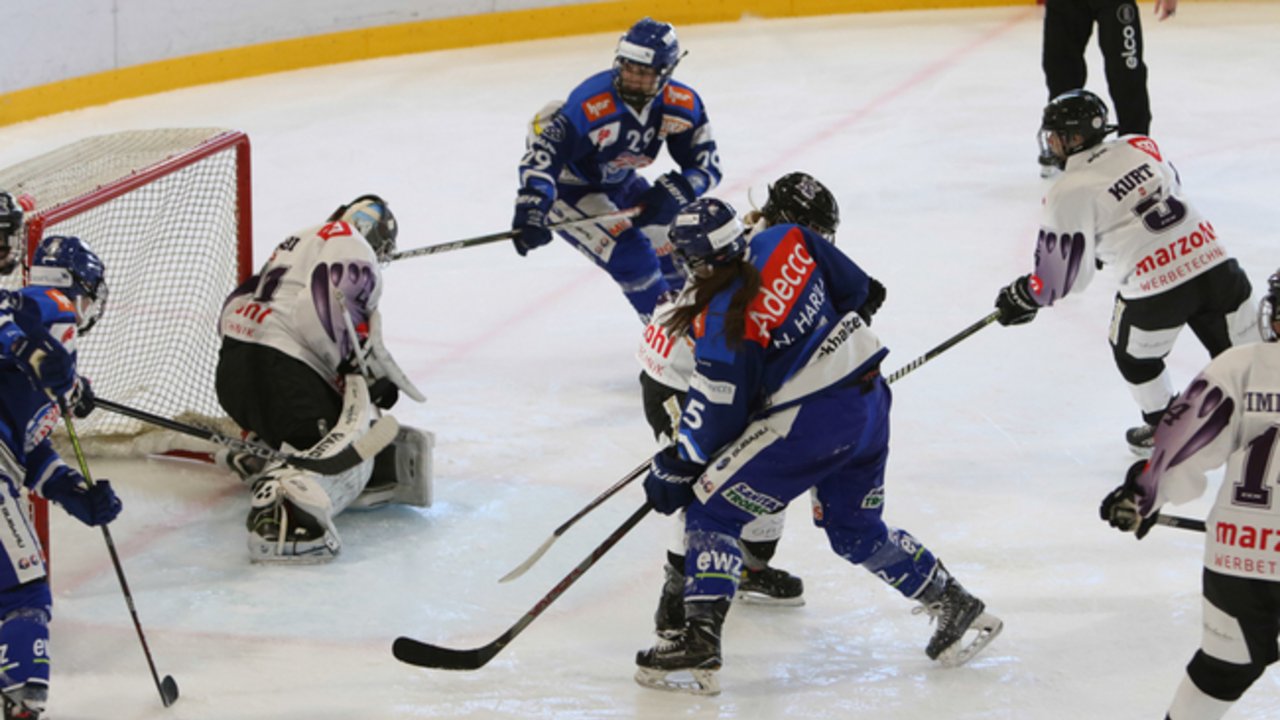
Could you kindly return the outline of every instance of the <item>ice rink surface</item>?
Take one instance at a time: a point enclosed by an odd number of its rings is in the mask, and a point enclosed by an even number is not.
[[[925,659],[929,625],[883,583],[831,553],[802,501],[793,505],[776,564],[804,577],[808,603],[800,608],[735,607],[726,627],[722,696],[704,699],[645,690],[632,682],[634,652],[648,645],[669,522],[649,517],[482,671],[454,674],[408,667],[392,659],[390,642],[401,633],[452,647],[483,646],[514,623],[643,501],[638,482],[578,524],[523,579],[496,583],[560,524],[655,450],[641,412],[634,351],[642,328],[608,277],[560,241],[521,260],[507,243],[399,262],[386,268],[386,343],[429,398],[422,406],[403,400],[394,414],[437,435],[435,506],[341,515],[344,553],[327,567],[261,567],[248,564],[243,537],[249,495],[228,472],[168,460],[95,460],[94,472],[117,483],[127,509],[112,527],[160,673],[175,676],[183,698],[167,711],[158,701],[100,536],[55,510],[52,720],[438,718],[814,718],[969,719],[1160,718],[1199,640],[1200,534],[1158,528],[1141,544],[1098,521],[1097,506],[1132,461],[1121,434],[1139,419],[1105,342],[1115,281],[1108,276],[1021,328],[989,327],[896,383],[886,519],[920,537],[1007,624],[1003,635],[970,665],[947,671]],[[892,351],[885,369],[896,369],[989,312],[997,289],[1030,268],[1041,195],[1034,138],[1045,97],[1040,67],[1040,9],[1017,7],[763,20],[678,28],[688,55],[676,75],[703,95],[717,134],[726,179],[716,194],[745,209],[748,193],[788,170],[807,170],[833,188],[842,207],[840,245],[889,288],[874,327]],[[509,222],[526,122],[538,108],[611,62],[615,33],[360,62],[190,89],[0,128],[0,167],[96,133],[148,127],[215,126],[243,129],[252,137],[256,257],[359,193],[383,194],[401,220],[401,249],[501,231]],[[1186,3],[1172,22],[1156,23],[1144,2],[1155,138],[1182,173],[1186,191],[1259,287],[1280,262],[1276,243],[1280,99],[1273,76],[1280,63],[1280,3]],[[1230,718],[1275,718],[1280,674],[1272,672],[1239,703]],[[1207,359],[1189,335],[1170,357],[1175,384],[1182,387]],[[1099,57],[1091,50],[1091,88],[1106,96]],[[1203,517],[1203,500],[1175,511]]]

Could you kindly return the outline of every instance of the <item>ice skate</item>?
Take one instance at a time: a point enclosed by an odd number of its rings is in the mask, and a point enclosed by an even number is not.
[[[3,713],[2,720],[38,720],[43,712],[47,701],[47,686],[28,681],[24,684],[9,690],[0,695],[3,699]]]
[[[802,579],[778,568],[766,566],[759,570],[752,570],[744,566],[742,577],[735,598],[745,603],[782,606],[800,606],[804,604]]]
[[[663,640],[676,640],[683,634],[685,622],[685,612],[683,594],[685,579],[682,570],[667,562],[664,566],[664,582],[658,606],[654,618],[656,635]]]
[[[722,666],[720,637],[724,618],[729,606],[729,600],[720,600],[710,603],[691,603],[686,607],[687,621],[684,630],[671,638],[660,638],[653,648],[637,652],[636,663],[638,667],[635,677],[637,683],[648,688],[707,696],[719,694],[720,689],[716,673]]]
[[[962,665],[974,657],[1001,632],[1003,624],[1000,619],[986,612],[984,602],[970,594],[940,566],[938,572],[944,576],[942,591],[925,592],[933,597],[922,598],[922,605],[914,609],[912,613],[927,613],[938,625],[926,648],[927,656],[947,667],[956,667]],[[973,639],[966,641],[966,637],[971,631]]]
[[[266,459],[247,453],[224,449],[215,453],[215,459],[217,463],[232,470],[245,484],[251,484],[264,470],[267,463]]]
[[[1145,423],[1142,425],[1130,428],[1125,432],[1125,437],[1130,449],[1135,455],[1145,458],[1149,457],[1153,453],[1155,426]]]
[[[255,483],[251,508],[246,521],[250,559],[253,563],[276,563],[309,564],[329,562],[338,554],[342,543],[329,523],[325,523],[286,497],[279,481],[268,475]]]

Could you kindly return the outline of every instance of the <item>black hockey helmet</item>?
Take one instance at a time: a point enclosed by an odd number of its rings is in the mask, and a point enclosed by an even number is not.
[[[1278,270],[1268,278],[1268,288],[1259,305],[1258,318],[1258,328],[1264,342],[1275,342],[1280,336],[1280,270]]]
[[[820,181],[805,172],[791,172],[781,177],[770,186],[768,198],[760,212],[768,225],[791,223],[807,226],[833,243],[839,224],[839,208],[835,197]]]
[[[354,226],[370,245],[379,261],[386,261],[389,255],[395,252],[398,232],[398,224],[387,203],[379,196],[372,194],[367,194],[337,208],[328,218],[329,222],[341,220]]]
[[[1102,99],[1088,90],[1078,89],[1063,93],[1052,99],[1044,109],[1040,133],[1041,148],[1058,157],[1063,165],[1066,157],[1093,147],[1102,142],[1106,136],[1116,130],[1117,126],[1108,123],[1109,109]],[[1049,137],[1057,134],[1062,153],[1055,152],[1049,144]]]

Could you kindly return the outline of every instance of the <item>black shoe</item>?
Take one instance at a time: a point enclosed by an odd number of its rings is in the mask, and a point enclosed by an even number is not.
[[[797,606],[804,604],[802,579],[778,568],[767,566],[757,571],[744,567],[741,580],[737,589],[738,595],[744,602],[776,605]]]
[[[1129,428],[1124,435],[1132,453],[1140,457],[1149,457],[1153,452],[1155,427],[1145,423],[1140,426]]]

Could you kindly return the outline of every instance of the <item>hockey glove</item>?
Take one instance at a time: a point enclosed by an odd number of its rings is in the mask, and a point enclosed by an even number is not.
[[[858,308],[856,312],[869,327],[872,321],[872,316],[881,308],[886,296],[886,291],[884,286],[880,282],[873,278],[869,278],[869,285],[867,298],[862,305]]]
[[[88,417],[96,407],[96,399],[91,387],[89,379],[83,376],[79,376],[69,399],[70,408],[74,417],[80,419]]]
[[[547,214],[552,203],[551,198],[536,189],[524,188],[518,194],[511,228],[518,233],[512,240],[519,255],[524,256],[532,249],[549,243],[553,237],[547,227]]]
[[[17,200],[8,192],[0,191],[0,275],[9,275],[17,268],[20,254],[19,239],[18,233],[22,225],[24,216],[23,209]]]
[[[369,393],[371,401],[379,408],[384,410],[388,410],[392,408],[398,400],[399,393],[398,388],[394,382],[390,378],[382,377],[374,381],[369,387]]]
[[[79,473],[65,466],[60,466],[44,484],[42,492],[46,498],[58,504],[72,516],[89,526],[105,525],[115,519],[122,510],[122,503],[112,489],[109,480],[99,480],[90,487]]]
[[[1020,325],[1032,321],[1038,312],[1039,306],[1031,293],[1029,285],[1031,276],[1025,275],[1020,277],[1001,290],[996,299],[995,306],[1001,313],[997,319],[1002,326]]]
[[[76,378],[73,359],[65,347],[46,332],[36,337],[25,335],[16,339],[12,346],[13,355],[17,358],[19,367],[28,377],[36,388],[50,390],[59,398],[66,398],[73,390]]]
[[[669,225],[681,208],[695,200],[696,194],[690,182],[679,172],[671,171],[659,177],[653,186],[640,195],[636,203],[643,207],[641,212],[636,216],[632,224],[637,227],[652,225]]]
[[[660,513],[669,515],[691,504],[694,499],[693,483],[705,469],[705,465],[680,458],[674,447],[668,447],[654,456],[649,472],[644,482],[644,486],[648,502]]]
[[[1134,532],[1139,540],[1143,539],[1157,520],[1159,515],[1158,511],[1146,517],[1141,516],[1138,499],[1144,494],[1137,481],[1147,464],[1147,460],[1138,460],[1129,469],[1124,483],[1115,489],[1104,498],[1100,506],[1100,518],[1122,532]]]

